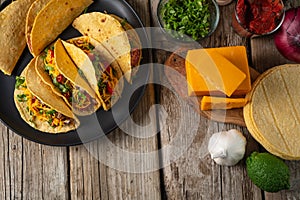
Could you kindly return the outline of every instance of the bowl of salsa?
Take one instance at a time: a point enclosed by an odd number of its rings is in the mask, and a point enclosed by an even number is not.
[[[245,36],[250,36],[254,34],[257,35],[268,35],[275,32],[281,25],[283,21],[285,16],[284,7],[282,0],[238,0],[235,7],[235,11],[233,19],[233,26],[238,33]]]

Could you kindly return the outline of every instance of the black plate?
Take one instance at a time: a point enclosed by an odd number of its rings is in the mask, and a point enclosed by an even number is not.
[[[75,131],[59,134],[53,134],[45,133],[35,130],[22,120],[17,109],[16,108],[13,99],[14,86],[15,82],[15,77],[20,74],[32,57],[27,48],[26,48],[23,53],[14,70],[12,76],[7,76],[0,72],[0,92],[1,96],[0,111],[0,120],[12,130],[18,134],[30,140],[43,144],[58,146],[67,146],[80,144],[88,142],[107,134],[119,126],[118,125],[128,118],[140,100],[144,93],[149,76],[149,72],[146,68],[139,70],[133,81],[132,85],[125,84],[125,88],[126,92],[123,92],[120,100],[114,105],[113,110],[105,111],[101,108],[93,115],[80,118],[81,124],[79,128]],[[127,19],[127,20],[134,28],[142,28],[143,24],[135,12],[125,0],[95,0],[94,3],[90,5],[87,12],[92,12],[97,11],[111,13]],[[69,26],[59,37],[64,40],[81,35],[76,30]],[[146,46],[145,42],[148,42],[146,31],[139,31],[138,33],[144,46]],[[143,49],[143,57],[141,64],[147,63],[149,58],[149,52],[145,49]],[[10,0],[3,3],[0,7],[0,11],[11,2]],[[129,100],[129,105],[127,104],[123,103]]]

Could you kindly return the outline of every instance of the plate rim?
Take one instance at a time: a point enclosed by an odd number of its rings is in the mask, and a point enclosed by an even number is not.
[[[8,123],[9,119],[7,120],[3,119],[3,113],[1,113],[0,118],[1,123],[3,124],[10,130],[21,137],[33,142],[44,145],[53,146],[64,147],[80,145],[88,143],[98,139],[110,133],[120,126],[117,124],[122,124],[130,115],[136,108],[140,102],[145,93],[147,86],[146,84],[149,79],[150,75],[150,70],[147,70],[146,78],[145,83],[142,88],[139,88],[139,96],[135,99],[135,103],[129,108],[129,115],[122,117],[122,119],[118,121],[114,121],[114,125],[109,128],[104,134],[100,133],[89,138],[83,141],[77,133],[77,129],[63,133],[54,134],[42,132],[31,127],[32,131],[36,131],[42,134],[51,135],[51,136],[56,135],[60,136],[58,135],[74,134],[75,141],[70,143],[66,142],[61,142],[57,143],[41,141],[34,137],[29,137],[33,134],[23,134],[18,131],[15,126],[12,126]],[[122,8],[115,7],[117,10],[125,8],[125,9],[130,10],[130,15],[134,16],[134,20],[138,22],[139,27],[134,26],[134,28],[143,28],[143,36],[147,44],[149,44],[149,38],[144,28],[145,27],[141,19],[136,12],[127,1],[123,0],[119,0],[119,3],[123,4]],[[143,49],[143,55],[147,55],[142,57],[142,64],[143,60],[147,63],[151,56],[151,52],[147,49]],[[6,6],[10,4],[9,0],[4,0],[0,5],[0,11],[3,10]],[[27,45],[23,51],[22,55],[18,61],[22,60],[23,55],[27,48]],[[98,2],[100,0],[95,0],[89,7]],[[95,112],[97,117],[99,110]],[[22,71],[26,66],[22,67]],[[15,77],[15,75],[11,75],[11,77]],[[24,121],[20,116],[20,120]],[[115,4],[112,1],[111,4]],[[2,76],[8,76],[3,74]]]

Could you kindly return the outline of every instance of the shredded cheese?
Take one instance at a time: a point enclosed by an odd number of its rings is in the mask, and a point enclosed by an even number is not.
[[[44,60],[45,67],[47,67],[49,75],[53,77],[57,77],[60,73],[57,66],[55,62],[55,60],[52,53],[50,52],[53,51],[53,50],[48,49],[46,56]]]
[[[64,116],[59,118],[57,117],[58,115],[57,111],[56,111],[45,104],[32,94],[29,90],[26,85],[26,81],[24,81],[24,83],[20,85],[17,89],[22,91],[22,94],[26,95],[27,99],[25,103],[27,108],[27,111],[31,117],[30,121],[36,125],[35,122],[37,121],[48,122],[50,126],[54,127],[59,129],[65,125],[67,125],[63,122],[67,119],[71,119],[69,118]]]
[[[105,87],[99,87],[99,91],[104,102],[108,105],[111,103],[111,98],[112,94],[108,91],[108,86],[113,91],[115,87],[118,82],[118,78],[114,75],[114,69],[110,66],[105,69],[103,62],[99,64],[102,66],[97,66],[93,65],[96,70],[96,71],[100,71],[100,76],[101,84],[105,84]],[[101,55],[94,53],[96,52],[92,52],[93,47],[90,43],[88,37],[84,37],[76,40],[72,40],[68,41],[72,44],[73,44],[81,49],[88,55],[92,53],[96,56],[101,60]],[[98,69],[95,68],[100,68]]]

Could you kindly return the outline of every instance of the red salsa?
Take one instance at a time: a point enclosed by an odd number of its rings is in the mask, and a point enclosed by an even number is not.
[[[272,31],[277,27],[280,22],[283,12],[283,6],[280,0],[238,0],[236,7],[236,13],[241,25],[249,31],[256,34],[263,34],[268,33]]]

